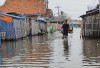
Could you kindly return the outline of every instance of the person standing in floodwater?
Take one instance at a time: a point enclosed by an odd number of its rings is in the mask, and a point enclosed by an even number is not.
[[[66,19],[62,27],[63,31],[63,38],[67,38],[68,36],[68,30],[69,26],[67,22],[69,20]]]

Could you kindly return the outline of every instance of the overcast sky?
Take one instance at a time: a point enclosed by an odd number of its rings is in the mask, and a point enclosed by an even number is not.
[[[2,5],[5,1],[6,0],[0,0],[0,5]]]
[[[96,0],[96,3],[95,0],[49,0],[49,8],[51,8],[56,16],[57,14],[57,9],[54,7],[58,6],[56,5],[61,6],[60,11],[63,11],[67,13],[70,17],[74,19],[78,19],[79,16],[83,14],[85,14],[86,10],[87,12],[87,8],[90,4],[90,6],[95,6],[98,2],[98,0]],[[5,0],[0,0],[0,4],[2,5]]]
[[[87,12],[87,8],[90,4],[90,6],[95,6],[98,2],[98,0],[94,1],[96,0],[49,0],[49,8],[53,9],[55,15],[56,13],[57,15],[57,9],[55,8],[57,5],[62,7],[59,9],[65,12],[71,17],[74,19],[78,19],[79,16],[83,14],[85,14],[86,10]]]

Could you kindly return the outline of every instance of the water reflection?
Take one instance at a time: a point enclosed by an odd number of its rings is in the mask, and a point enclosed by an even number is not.
[[[84,46],[83,47],[84,58],[83,62],[84,60],[84,66],[100,66],[100,40],[95,40],[97,39],[93,40],[87,40],[89,39],[83,41]]]
[[[68,39],[62,39],[62,34],[60,32],[56,32],[52,34],[48,34],[36,36],[33,36],[31,39],[27,38],[22,39],[24,40],[10,41],[2,42],[2,45],[0,49],[0,68],[100,68],[100,40],[84,40],[80,39],[80,29],[74,29],[73,33],[69,35]]]
[[[63,41],[64,49],[65,55],[68,55],[69,51],[68,40],[67,39]]]
[[[100,52],[99,54],[100,50],[100,40],[84,40],[83,43],[84,44],[83,48],[84,52],[84,56],[89,57],[87,58],[92,57],[96,57],[100,56]]]
[[[43,34],[45,35],[33,36],[31,40],[32,42],[32,44],[38,43],[36,44],[41,43],[46,43],[44,42],[48,40],[48,36],[47,35],[49,34]]]
[[[48,68],[48,67],[47,63],[48,65],[50,58],[50,51],[49,51],[47,43],[44,42],[47,40],[47,36],[46,35],[43,35],[39,36],[34,36],[31,41],[29,38],[24,38],[26,39],[16,41],[4,42],[2,43],[2,47],[0,49],[1,60],[1,64],[0,67],[8,68],[9,66],[9,68],[14,67],[19,67],[24,68],[28,67],[37,68]]]

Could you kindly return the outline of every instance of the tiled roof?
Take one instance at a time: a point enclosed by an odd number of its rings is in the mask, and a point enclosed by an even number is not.
[[[46,14],[46,5],[45,0],[10,0],[6,0],[5,4],[2,6],[0,6],[0,11],[4,13],[14,12],[19,14],[23,14],[21,13],[26,14]],[[21,2],[23,1],[23,3]]]

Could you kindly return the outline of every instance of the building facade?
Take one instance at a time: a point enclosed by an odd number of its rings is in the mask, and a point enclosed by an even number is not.
[[[82,34],[83,38],[100,38],[100,13],[98,5],[95,9],[90,10],[86,12],[86,14],[81,16],[83,20],[82,27]]]

